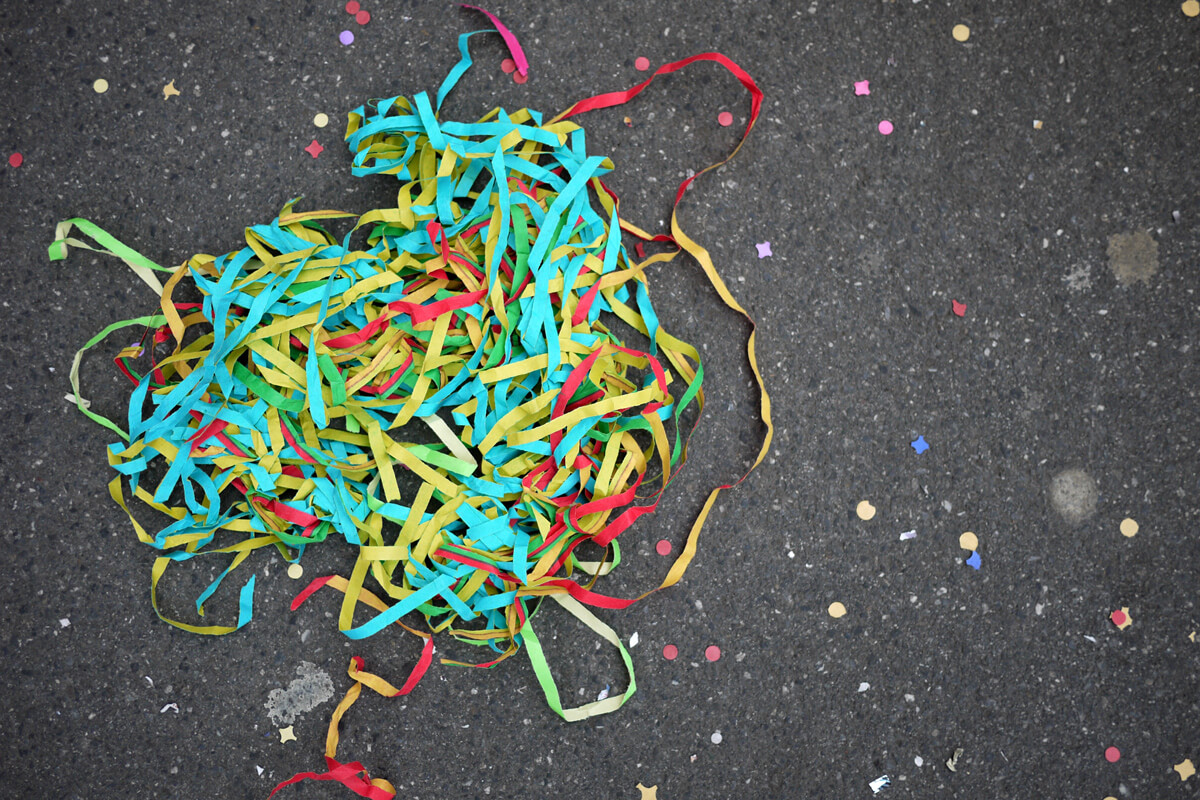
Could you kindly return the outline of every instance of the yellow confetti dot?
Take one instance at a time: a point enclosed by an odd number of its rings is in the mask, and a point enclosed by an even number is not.
[[[93,84],[94,91],[99,94],[105,93],[109,88],[109,84],[107,80],[99,77]]]
[[[969,27],[963,24],[958,24],[953,27],[952,31],[952,35],[955,40],[961,42],[966,42],[970,36],[970,31]]]
[[[1139,526],[1137,522],[1131,518],[1125,518],[1120,524],[1120,531],[1126,538],[1131,538],[1137,534],[1139,530]]]
[[[287,573],[290,579],[298,579],[302,577],[304,571],[302,565],[295,563],[288,566]]]
[[[835,619],[843,617],[847,612],[846,607],[840,602],[832,602],[828,608],[828,614]]]
[[[1179,764],[1174,765],[1173,769],[1179,774],[1182,781],[1186,781],[1190,777],[1194,775],[1196,771],[1191,759],[1186,759]]]
[[[972,532],[968,531],[960,535],[959,542],[961,548],[968,551],[978,551],[979,543],[977,536]]]
[[[1181,9],[1184,14],[1189,17],[1195,17],[1200,16],[1200,3],[1195,0],[1187,0],[1181,5]]]
[[[324,113],[317,113],[313,119],[313,124],[319,128],[323,128],[327,126],[329,122],[329,117]]]
[[[863,500],[857,505],[856,510],[857,515],[864,521],[872,519],[876,513],[876,509],[868,500]]]

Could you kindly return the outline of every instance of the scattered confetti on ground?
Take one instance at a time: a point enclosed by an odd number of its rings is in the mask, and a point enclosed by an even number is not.
[[[1196,771],[1191,759],[1186,759],[1178,764],[1174,765],[1173,769],[1179,774],[1181,781],[1185,781],[1194,775]]]
[[[317,113],[313,119],[313,125],[319,128],[323,128],[327,126],[329,122],[329,118],[327,114],[323,113]]]
[[[636,787],[641,792],[641,796],[639,800],[657,800],[657,785],[655,785],[648,787],[639,782]]]
[[[672,543],[666,539],[661,539],[656,545],[656,552],[661,556],[666,556],[670,554],[672,550]]]
[[[1130,626],[1132,622],[1128,607],[1122,607],[1121,609],[1115,610],[1111,613],[1110,618],[1113,623],[1118,629],[1123,630]]]
[[[727,127],[733,124],[733,116],[731,112],[725,111],[719,113],[718,118],[718,123],[722,126]]]
[[[721,651],[719,647],[715,645],[711,645],[705,649],[705,656],[708,661],[713,662],[718,661],[721,657]]]
[[[520,72],[521,71],[517,71],[513,73],[513,77],[514,83],[521,85],[527,83],[528,79],[528,75]]]
[[[713,744],[719,744],[723,741],[723,737],[720,731],[716,730],[710,738]]]
[[[1043,121],[1036,118],[1033,122],[1033,128],[1036,130],[1041,130],[1043,127]]]
[[[872,790],[873,794],[877,794],[892,783],[887,775],[883,775],[870,782],[869,786]]]
[[[773,255],[770,241],[766,241],[761,243],[757,243],[756,246],[758,257],[760,259],[771,256]]]
[[[919,435],[911,444],[912,448],[916,451],[917,454],[922,454],[928,450],[930,446],[924,439],[923,435]]]
[[[506,57],[501,62],[501,71],[506,74],[511,74],[516,71],[516,62],[511,58]]]
[[[179,713],[179,708],[177,703],[173,702],[163,706],[160,710],[160,714],[166,713],[169,709],[170,710],[177,714]]]
[[[1200,3],[1196,0],[1186,0],[1181,6],[1182,12],[1188,17],[1195,17],[1200,16]]]
[[[959,542],[960,548],[969,551],[974,551],[978,550],[979,543],[978,538],[973,532],[968,531],[961,534],[959,538]]]
[[[307,152],[315,159],[320,155],[324,148],[320,145],[316,139],[313,139],[311,143],[303,149]]]
[[[914,757],[914,764],[918,767],[922,767],[924,762],[922,757],[918,755]]]
[[[59,621],[61,627],[66,628],[70,626],[70,622],[69,618],[61,618]]]
[[[1122,535],[1128,538],[1134,537],[1139,531],[1139,526],[1137,522],[1131,518],[1125,518],[1120,524],[1120,531]]]
[[[966,564],[976,571],[980,570],[981,566],[981,557],[978,551],[976,551],[971,553],[970,557],[966,560]]]
[[[345,8],[346,13],[353,15],[357,13],[361,9],[359,2],[356,0],[350,0],[346,3]]]
[[[106,79],[100,78],[94,81],[93,86],[94,91],[98,94],[102,94],[108,91],[109,87],[109,83]]]
[[[966,42],[970,36],[970,31],[969,27],[963,24],[956,24],[952,30],[952,35],[955,40],[961,42]]]
[[[662,652],[663,657],[668,660],[674,660],[678,655],[678,648],[672,644],[664,645]]]
[[[280,742],[285,743],[289,741],[297,741],[294,731],[294,725],[290,725],[279,729]]]
[[[295,563],[290,565],[287,570],[288,577],[294,580],[301,578],[304,571],[302,565]]]
[[[888,120],[885,119],[880,122],[878,126],[879,132],[883,135],[889,135],[893,132],[894,128],[893,124]]]
[[[953,314],[959,317],[965,316],[967,307],[966,304],[952,299],[952,310]]]
[[[858,96],[869,95],[870,91],[869,80],[863,80],[854,82],[855,95]]]
[[[162,88],[163,95],[165,100],[173,96],[179,96],[181,92],[175,87],[173,79]]]
[[[1116,763],[1121,758],[1121,752],[1116,746],[1110,746],[1105,751],[1104,755],[1106,760],[1110,763]]]
[[[847,612],[847,610],[843,603],[835,601],[828,606],[828,615],[836,619],[845,616]]]
[[[354,34],[349,30],[343,30],[339,35],[339,40],[341,44],[348,46],[354,42]]]
[[[638,57],[635,61],[634,67],[639,71],[647,71],[650,67],[650,62],[648,58],[644,57]]]
[[[917,534],[915,529],[907,531],[901,532],[900,536],[900,540],[910,540],[916,538]]]
[[[368,24],[371,20],[371,16],[369,12],[365,10],[361,10],[355,14],[355,22],[361,26]]]
[[[856,506],[856,512],[860,519],[867,521],[873,518],[876,513],[876,509],[868,500],[863,500]]]
[[[633,127],[633,120],[627,116],[623,118],[624,124],[628,127]]]
[[[870,684],[867,682],[861,682],[858,687],[857,692],[860,693],[864,693],[870,689]]]
[[[636,631],[630,636],[629,642],[629,646],[632,650],[638,644],[639,640],[639,635]]]
[[[948,769],[952,772],[956,772],[957,764],[964,752],[964,748],[956,748],[953,753],[950,759],[945,762]]]
[[[19,168],[23,163],[24,158],[22,154],[18,152],[10,154],[8,161],[9,165],[14,168]]]

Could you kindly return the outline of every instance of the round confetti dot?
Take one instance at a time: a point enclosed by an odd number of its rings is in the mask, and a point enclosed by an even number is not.
[[[304,571],[302,566],[296,562],[288,566],[287,572],[288,576],[293,580],[301,578]]]
[[[1110,616],[1113,623],[1118,626],[1122,625],[1128,620],[1127,614],[1123,611],[1118,609],[1113,611]]]
[[[504,58],[501,63],[501,70],[506,74],[512,74],[516,69],[516,64],[514,60],[510,58]]]
[[[313,119],[313,123],[316,127],[323,128],[329,124],[329,117],[324,113],[317,113]]]
[[[367,24],[371,21],[371,16],[369,12],[365,10],[360,10],[355,15],[355,22],[361,26]]]
[[[638,57],[635,61],[635,68],[639,71],[647,71],[650,67],[650,62],[648,58],[644,57]]]
[[[357,14],[360,9],[360,3],[355,0],[349,0],[345,5],[345,9],[346,13],[351,14]]]
[[[106,92],[109,88],[109,84],[106,79],[100,78],[93,83],[93,88],[96,93],[101,94]]]
[[[959,542],[960,548],[969,551],[974,551],[978,550],[979,543],[976,535],[972,532],[968,531],[960,535]]]
[[[720,744],[723,740],[723,736],[719,730],[713,733],[710,738],[713,744]]]
[[[970,31],[969,27],[963,24],[958,24],[953,27],[952,31],[952,35],[955,40],[961,42],[966,42],[970,36]]]
[[[9,166],[16,168],[21,166],[23,162],[23,154],[19,153],[14,153],[9,156],[8,160]]]
[[[888,120],[883,120],[879,123],[878,128],[879,132],[883,135],[889,135],[893,132],[894,128],[893,124]]]
[[[339,41],[344,45],[351,45],[354,41],[354,34],[348,30],[344,30],[339,35]]]
[[[719,647],[714,645],[708,646],[705,651],[705,656],[708,661],[713,662],[718,661],[721,656],[721,651]]]
[[[1139,530],[1139,526],[1137,522],[1131,518],[1125,518],[1120,524],[1120,531],[1126,538],[1131,538],[1137,534]]]
[[[664,658],[668,660],[674,660],[678,655],[678,650],[676,646],[672,644],[664,645],[662,652]]]
[[[656,543],[656,552],[662,556],[666,556],[670,554],[672,550],[672,545],[670,541],[665,539],[663,539]]]
[[[1187,0],[1181,5],[1181,9],[1184,14],[1189,17],[1195,17],[1200,16],[1200,3],[1195,0]]]
[[[729,111],[719,112],[718,119],[718,123],[722,126],[727,127],[733,124],[733,116]]]
[[[868,500],[863,500],[856,506],[856,512],[860,519],[864,520],[864,521],[872,519],[876,513],[876,509]]]
[[[832,602],[828,608],[828,613],[831,617],[836,619],[845,616],[847,612],[847,610],[843,603],[839,602]]]
[[[528,78],[527,74],[523,74],[518,71],[513,73],[513,79],[515,83],[523,85],[527,82]]]
[[[1105,757],[1108,762],[1115,763],[1120,759],[1121,755],[1120,750],[1114,746],[1110,746],[1105,751]]]

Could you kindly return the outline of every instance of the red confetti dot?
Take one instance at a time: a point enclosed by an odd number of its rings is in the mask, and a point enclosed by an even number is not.
[[[14,153],[9,156],[8,160],[9,166],[16,168],[21,166],[23,162],[23,154],[19,153]]]
[[[662,538],[656,545],[656,551],[659,555],[664,556],[669,555],[672,550],[672,545],[670,541]]]
[[[365,10],[360,10],[355,15],[355,21],[360,25],[365,25],[370,22],[371,16],[369,12]]]
[[[718,123],[722,126],[729,127],[733,122],[733,115],[727,111],[723,111],[718,116]]]
[[[501,70],[506,74],[512,74],[516,69],[516,64],[514,60],[510,58],[504,58],[501,63]]]
[[[528,76],[519,72],[514,72],[513,77],[514,82],[518,84],[524,84],[528,81]]]
[[[952,299],[952,311],[956,316],[963,317],[965,314],[967,307],[966,303],[961,303],[956,300]]]
[[[1114,624],[1119,626],[1124,624],[1127,620],[1127,616],[1123,611],[1118,609],[1112,612],[1111,619]]]
[[[676,646],[668,643],[662,650],[663,657],[668,660],[674,660],[678,655],[678,650]]]
[[[712,645],[705,649],[705,656],[708,661],[714,662],[720,659],[721,655],[721,651],[719,647],[715,645]]]
[[[1120,750],[1114,746],[1110,746],[1105,751],[1105,757],[1108,762],[1115,763],[1120,759],[1121,755]]]
[[[647,71],[650,67],[650,63],[648,58],[644,57],[638,57],[635,61],[635,68],[639,71]]]
[[[360,9],[360,4],[355,0],[350,0],[346,3],[345,8],[346,13],[351,14],[357,14]]]

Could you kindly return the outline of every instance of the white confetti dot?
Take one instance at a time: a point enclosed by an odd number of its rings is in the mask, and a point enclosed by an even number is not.
[[[860,693],[867,692],[870,688],[870,684],[866,682],[859,683],[858,692]]]
[[[721,732],[719,730],[712,733],[711,740],[713,744],[720,744],[723,739]]]
[[[921,767],[924,762],[922,756],[916,756],[914,759],[914,763],[917,767]]]

